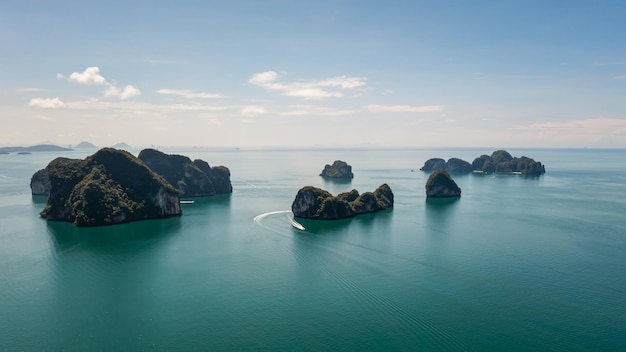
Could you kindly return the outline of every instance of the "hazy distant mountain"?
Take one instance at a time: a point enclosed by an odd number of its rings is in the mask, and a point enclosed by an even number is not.
[[[125,149],[132,148],[132,147],[124,142],[119,142],[112,146],[113,148],[120,149]]]
[[[40,145],[36,145],[27,147],[20,146],[8,147],[0,147],[0,153],[26,152],[30,152],[53,151],[68,151],[73,149],[61,147],[55,145],[44,144]]]
[[[82,142],[75,146],[73,147],[76,148],[96,148],[96,146],[91,143],[86,141],[82,141]]]

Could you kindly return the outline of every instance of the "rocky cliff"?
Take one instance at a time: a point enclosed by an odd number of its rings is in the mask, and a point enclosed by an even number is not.
[[[188,157],[180,155],[169,155],[153,149],[144,149],[139,153],[138,158],[144,162],[155,172],[160,175],[171,184],[178,189],[181,197],[193,197],[210,196],[218,194],[232,193],[232,185],[230,179],[230,172],[228,168],[223,166],[210,167],[207,162],[198,159],[193,161]]]
[[[429,177],[425,186],[426,190],[426,194],[428,198],[459,197],[461,194],[461,190],[456,183],[448,173],[444,170],[439,169],[434,171]]]
[[[333,178],[353,178],[354,176],[352,172],[352,167],[345,162],[340,160],[335,160],[332,165],[326,164],[320,175],[320,176],[324,177]]]
[[[40,215],[46,219],[72,222],[77,226],[96,226],[117,224],[132,221],[181,215],[178,193],[176,189],[161,177],[148,168],[143,162],[127,152],[110,148],[104,148],[83,160],[60,158],[51,161],[46,168],[50,185],[48,201]]]
[[[367,192],[360,194],[355,190],[334,196],[328,192],[319,188],[311,186],[304,187],[299,190],[292,204],[292,211],[295,217],[311,219],[326,220],[338,219],[352,217],[359,214],[369,213],[392,208],[394,200],[393,192],[387,184],[383,184],[377,188],[374,192]]]
[[[31,178],[30,185],[32,195],[42,196],[46,196],[49,194],[51,185],[50,182],[47,169],[41,169],[34,174]]]

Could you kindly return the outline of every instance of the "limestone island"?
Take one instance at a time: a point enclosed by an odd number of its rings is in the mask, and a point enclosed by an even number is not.
[[[441,198],[460,197],[461,193],[461,190],[456,183],[449,174],[448,172],[442,169],[437,169],[430,175],[425,185],[427,198]]]
[[[181,211],[178,190],[153,171],[142,161],[125,151],[109,148],[103,148],[83,160],[78,159],[56,158],[44,169],[48,176],[50,187],[47,203],[40,215],[49,220],[67,221],[79,226],[99,226],[116,224],[139,220],[161,218],[181,215]],[[41,174],[35,179],[41,179]]]
[[[42,144],[26,147],[21,146],[5,147],[0,147],[0,154],[19,153],[23,153],[29,154],[32,152],[37,152],[60,151],[71,151],[72,149],[49,144]]]
[[[180,197],[202,197],[223,194],[232,193],[232,186],[230,178],[230,172],[228,168],[224,166],[215,166],[211,167],[208,163],[200,159],[192,160],[185,156],[173,154],[169,155],[153,149],[144,149],[139,153],[138,158],[144,162],[147,166],[179,190]]]
[[[393,208],[394,196],[390,187],[386,184],[382,184],[373,192],[366,192],[360,195],[356,189],[334,196],[325,190],[311,186],[304,187],[299,190],[292,204],[292,211],[295,217],[318,220],[332,220],[352,217],[361,214],[375,212]]]
[[[511,156],[507,151],[501,150],[497,150],[490,155],[485,155],[475,158],[471,164],[466,161],[456,158],[450,158],[447,162],[443,159],[439,158],[432,158],[426,161],[420,170],[428,172],[441,169],[450,172],[471,172],[494,173],[506,173],[528,175],[540,175],[545,173],[545,166],[541,163],[525,156],[519,158]]]
[[[345,162],[340,160],[335,160],[332,165],[326,164],[320,175],[321,176],[327,178],[344,178],[344,179],[348,178],[350,179],[354,177],[352,171],[352,167]]]

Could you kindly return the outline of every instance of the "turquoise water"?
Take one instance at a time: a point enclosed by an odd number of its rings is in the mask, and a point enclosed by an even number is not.
[[[626,150],[578,150],[508,149],[515,156],[527,155],[546,164],[546,175],[530,178],[514,175],[452,175],[463,191],[460,200],[426,201],[424,187],[428,175],[418,170],[429,157],[459,157],[469,161],[491,149],[426,149],[212,150],[193,150],[166,150],[230,167],[235,193],[183,205],[183,217],[98,228],[76,228],[67,223],[47,222],[37,217],[46,200],[30,196],[29,177],[58,155],[83,158],[87,152],[16,154],[0,155],[0,350],[14,351],[65,350],[247,350],[270,351],[286,350],[553,351],[625,351],[626,347]],[[348,190],[371,191],[386,181],[395,193],[394,210],[340,221],[302,221],[305,232],[291,226],[289,209],[299,187],[307,185],[321,186],[334,194]],[[356,177],[350,182],[327,182],[317,176],[325,164],[340,158],[351,164]]]

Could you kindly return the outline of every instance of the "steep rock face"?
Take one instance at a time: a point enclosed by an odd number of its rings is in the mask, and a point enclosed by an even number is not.
[[[169,155],[153,149],[144,149],[139,154],[138,158],[144,162],[154,171],[163,177],[171,184],[178,189],[181,197],[190,197],[211,196],[217,194],[232,193],[232,187],[229,169],[223,166],[210,167],[208,163],[202,160],[197,159],[192,162],[188,157],[180,155]]]
[[[387,184],[383,184],[373,192],[366,192],[360,195],[355,189],[349,192],[342,193],[335,197],[328,192],[319,188],[311,186],[304,187],[299,190],[292,204],[292,211],[294,216],[309,219],[326,220],[346,218],[361,214],[393,208],[393,194],[390,188]]]
[[[437,170],[432,173],[428,179],[425,187],[427,196],[429,198],[457,197],[461,195],[461,190],[456,183],[451,177],[445,170]]]
[[[32,195],[48,196],[51,186],[48,174],[48,170],[44,168],[36,172],[31,178],[30,186]]]
[[[144,163],[127,152],[110,148],[104,148],[83,160],[60,158],[53,160],[46,168],[51,186],[46,206],[40,215],[47,219],[73,222],[77,226],[96,226],[117,224],[132,221],[181,215],[178,193],[175,188],[147,167]]]
[[[352,167],[345,162],[340,160],[335,160],[332,165],[326,165],[320,175],[320,176],[324,177],[335,178],[353,178],[354,176],[352,172]]]

